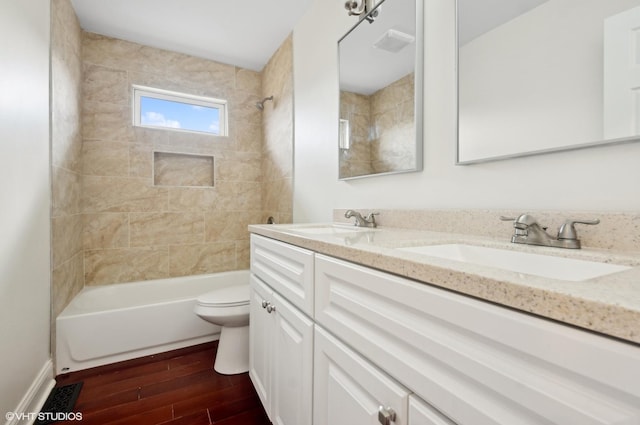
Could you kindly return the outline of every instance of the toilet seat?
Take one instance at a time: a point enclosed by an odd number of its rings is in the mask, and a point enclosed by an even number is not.
[[[233,286],[229,286],[217,289],[202,295],[197,298],[197,304],[206,307],[229,307],[244,306],[249,304],[249,285],[235,285]]]

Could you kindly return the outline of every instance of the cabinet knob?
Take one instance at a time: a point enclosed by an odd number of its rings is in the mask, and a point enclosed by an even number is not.
[[[266,307],[266,309],[269,314],[276,310],[276,307],[273,305],[269,303]]]
[[[379,422],[383,425],[389,425],[396,420],[396,414],[394,410],[390,407],[385,407],[381,405],[382,406],[379,406],[378,414],[378,418]]]
[[[261,306],[263,307],[261,308],[267,308],[267,307],[269,304],[266,300],[262,300]]]

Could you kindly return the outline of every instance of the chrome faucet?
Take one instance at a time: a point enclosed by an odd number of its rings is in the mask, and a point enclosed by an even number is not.
[[[555,238],[546,232],[547,227],[541,227],[535,218],[527,214],[523,214],[516,218],[513,218],[501,216],[500,219],[504,221],[513,221],[514,233],[511,240],[512,243],[546,246],[573,249],[578,249],[582,247],[580,241],[577,237],[577,233],[574,225],[577,223],[581,224],[594,225],[598,224],[601,220],[567,220],[561,225]]]
[[[358,212],[350,209],[345,212],[344,216],[347,218],[355,217],[355,221],[354,225],[358,227],[363,227],[376,228],[377,224],[375,220],[375,215],[380,214],[374,211],[363,218],[361,214]]]

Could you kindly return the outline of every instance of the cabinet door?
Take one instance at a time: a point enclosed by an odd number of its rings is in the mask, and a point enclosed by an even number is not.
[[[435,409],[422,400],[413,395],[409,396],[409,425],[455,425],[455,423],[445,417]]]
[[[267,313],[266,309],[262,307],[262,302],[268,302],[272,297],[272,291],[263,283],[253,275],[251,275],[250,282],[250,365],[249,374],[255,389],[268,415],[271,416],[270,407],[271,361],[271,355],[274,321],[274,316]]]
[[[379,419],[379,409],[383,409],[388,413],[396,413],[389,423],[397,425],[407,425],[408,391],[317,325],[315,329],[314,354],[314,424],[347,425],[374,425],[382,423]]]
[[[276,293],[272,304],[276,307],[273,337],[272,356],[273,373],[272,378],[272,386],[271,419],[274,425],[311,425],[312,417],[313,330],[313,322]]]

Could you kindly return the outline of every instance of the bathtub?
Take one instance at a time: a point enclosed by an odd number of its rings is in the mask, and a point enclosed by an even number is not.
[[[193,311],[197,296],[217,288],[237,284],[249,284],[249,270],[192,276],[84,288],[70,303],[56,319],[56,374],[65,373],[149,355],[219,339],[220,328],[198,317]]]

